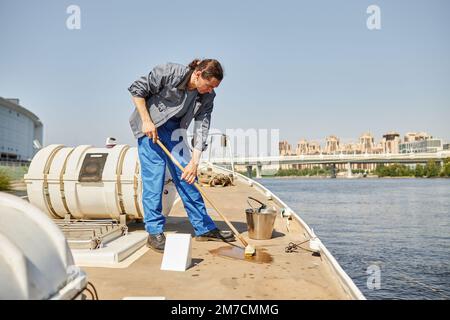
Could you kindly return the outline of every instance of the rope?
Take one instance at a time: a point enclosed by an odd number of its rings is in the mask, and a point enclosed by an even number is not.
[[[311,240],[309,239],[306,240],[299,243],[290,242],[286,248],[285,246],[285,252],[288,253],[295,253],[299,252],[296,250],[301,249],[302,249],[309,252],[313,252],[314,253],[315,251],[302,247],[301,245]]]
[[[200,182],[205,185],[209,185],[211,187],[221,186],[224,187],[228,186],[232,186],[234,185],[232,179],[228,176],[224,174],[220,173],[215,174],[210,177],[209,178],[207,174],[201,173],[200,176]]]

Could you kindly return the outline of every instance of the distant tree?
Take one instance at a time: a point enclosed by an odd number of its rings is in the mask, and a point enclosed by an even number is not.
[[[417,177],[422,178],[425,174],[424,166],[423,166],[419,164],[417,164],[415,170],[414,174],[416,178]]]
[[[437,163],[433,160],[429,160],[426,166],[425,167],[425,174],[428,178],[432,177],[436,177],[439,176],[440,170],[440,166],[436,164]]]
[[[443,176],[450,177],[450,157],[444,160],[444,164],[442,172]]]
[[[375,174],[379,177],[383,177],[382,173],[383,173],[384,166],[382,163],[381,165],[377,165],[377,166],[374,171]]]
[[[386,166],[382,165],[377,166],[375,173],[376,174],[380,177],[386,177],[384,176],[395,177],[414,176],[414,171],[412,170],[408,167],[404,165],[397,164],[393,164],[393,165]]]
[[[321,168],[317,166],[311,169],[308,168],[304,169],[279,169],[275,175],[276,176],[311,176],[318,175],[320,176],[331,175],[331,168]]]

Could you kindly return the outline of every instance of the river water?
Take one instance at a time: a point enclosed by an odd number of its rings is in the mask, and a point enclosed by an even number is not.
[[[450,299],[450,179],[334,179],[264,178],[257,180],[271,190],[298,214],[311,227],[347,273],[368,299]]]

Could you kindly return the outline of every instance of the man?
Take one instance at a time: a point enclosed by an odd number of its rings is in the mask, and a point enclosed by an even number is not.
[[[202,196],[193,184],[197,177],[197,171],[202,151],[206,149],[215,93],[213,89],[218,87],[223,78],[223,70],[221,64],[215,59],[196,60],[190,63],[188,67],[179,64],[169,63],[156,66],[149,74],[135,81],[129,88],[134,104],[136,108],[130,118],[130,123],[133,133],[138,140],[138,150],[141,167],[141,174],[143,189],[142,202],[143,200],[145,229],[149,234],[147,242],[147,246],[158,252],[163,252],[165,244],[164,228],[165,218],[162,212],[162,196],[164,181],[165,169],[167,165],[195,232],[196,240],[201,241],[215,240],[222,241],[235,241],[234,235],[229,231],[220,231],[208,215]],[[193,119],[195,119],[194,134],[194,149],[191,157],[188,146],[179,131],[186,130]],[[156,142],[156,138],[160,140],[184,168],[184,172],[175,166]]]

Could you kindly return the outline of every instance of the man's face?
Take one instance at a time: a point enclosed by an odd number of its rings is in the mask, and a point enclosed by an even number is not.
[[[202,78],[201,73],[202,72],[199,72],[197,82],[197,89],[200,94],[210,93],[213,89],[219,86],[220,82],[220,81],[215,78],[206,79]]]

